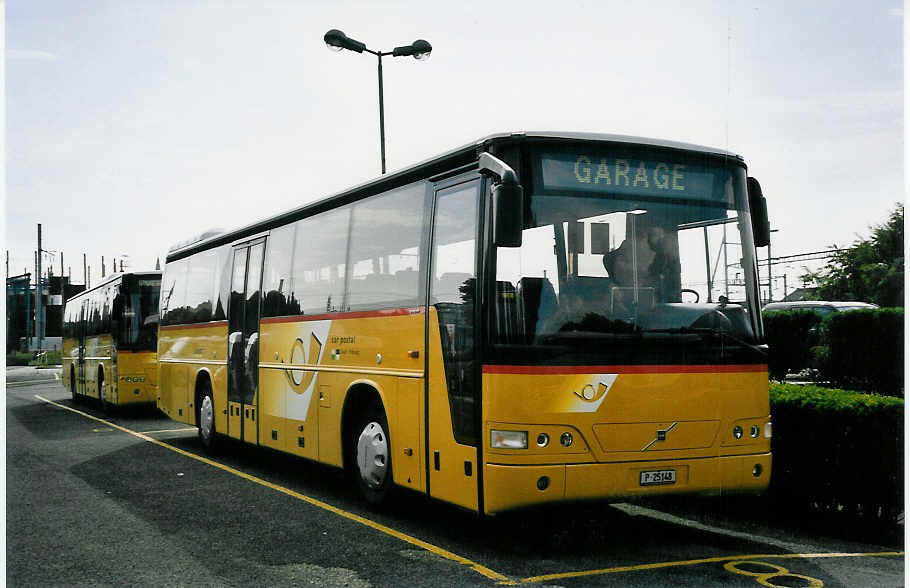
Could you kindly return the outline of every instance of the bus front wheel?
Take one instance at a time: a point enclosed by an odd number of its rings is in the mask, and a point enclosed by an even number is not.
[[[217,436],[214,418],[214,407],[211,389],[211,385],[206,381],[202,386],[199,399],[198,430],[199,439],[207,452],[214,453],[217,447]]]
[[[98,385],[99,401],[100,407],[105,414],[110,413],[112,406],[110,402],[106,399],[105,392],[104,377],[103,372],[99,368],[98,380],[99,384]]]
[[[372,406],[363,416],[353,430],[353,439],[357,485],[361,495],[372,505],[377,506],[383,503],[387,499],[393,484],[392,480],[391,457],[387,420],[382,409]]]

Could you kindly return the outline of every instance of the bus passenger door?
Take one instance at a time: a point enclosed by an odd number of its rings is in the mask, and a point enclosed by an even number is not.
[[[87,319],[86,306],[84,299],[80,305],[79,314],[79,318],[76,328],[77,355],[76,364],[76,387],[77,393],[82,395],[86,394],[85,369],[85,355],[86,323]]]
[[[260,299],[261,280],[264,249],[264,240],[235,247],[232,270],[231,291],[228,313],[228,362],[229,366],[228,383],[228,436],[254,444],[258,442],[257,414],[258,410],[258,374]]]
[[[437,188],[429,290],[427,342],[428,372],[427,377],[428,445],[429,495],[476,511],[480,509],[479,496],[479,386],[478,363],[475,356],[475,314],[477,291],[477,249],[479,180],[448,182],[446,186]]]

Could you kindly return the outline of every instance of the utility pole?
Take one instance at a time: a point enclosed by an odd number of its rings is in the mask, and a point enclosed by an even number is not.
[[[772,277],[771,254],[771,246],[770,239],[767,248],[767,256],[768,278],[768,303],[773,302],[773,292]]]
[[[104,256],[101,256],[101,277],[104,278],[105,276],[105,267]]]
[[[83,282],[87,290],[89,285],[88,281],[87,260],[86,254],[84,252],[83,257]]]
[[[43,292],[42,283],[41,267],[42,249],[42,226],[38,222],[38,248],[36,256],[37,270],[37,291],[36,314],[36,322],[37,348],[39,351],[42,347],[43,339],[43,327],[42,312],[43,308],[42,299]]]

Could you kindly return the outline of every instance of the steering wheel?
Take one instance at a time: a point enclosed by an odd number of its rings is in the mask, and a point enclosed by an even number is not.
[[[694,303],[698,303],[700,299],[699,293],[697,291],[690,289],[683,289],[682,288],[681,293],[690,293],[695,295],[695,299]]]

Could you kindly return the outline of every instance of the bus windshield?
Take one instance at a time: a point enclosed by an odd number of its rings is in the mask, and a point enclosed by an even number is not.
[[[160,284],[160,277],[148,278],[132,276],[125,276],[121,289],[114,307],[115,319],[119,321],[118,334],[118,348],[124,350],[157,350],[158,311]]]
[[[535,152],[531,161],[532,177],[525,182],[526,212],[521,247],[496,249],[496,286],[491,333],[493,346],[523,348],[525,360],[538,361],[542,357],[528,354],[528,349],[576,354],[585,351],[601,356],[593,361],[641,363],[646,348],[662,361],[681,361],[733,361],[730,350],[756,350],[759,328],[755,257],[748,205],[745,168],[735,159],[682,152],[639,148],[593,149],[569,147]]]

